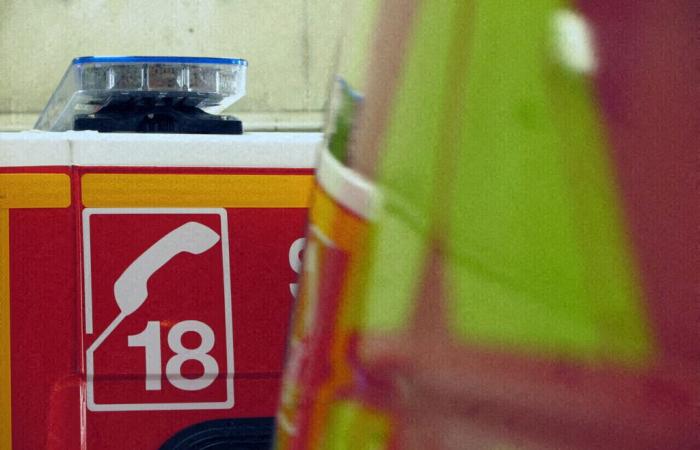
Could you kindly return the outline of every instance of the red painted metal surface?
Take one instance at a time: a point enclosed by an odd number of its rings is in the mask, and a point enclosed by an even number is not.
[[[306,208],[242,208],[214,209],[127,211],[93,209],[87,216],[80,202],[79,177],[86,172],[130,172],[129,168],[95,169],[63,168],[45,170],[37,167],[7,170],[14,172],[65,172],[72,177],[74,202],[70,208],[10,209],[11,363],[13,450],[60,449],[156,449],[175,433],[188,426],[211,419],[273,416],[277,405],[289,314],[294,299],[289,289],[297,275],[289,260],[290,245],[305,234]],[[87,353],[99,336],[120,313],[114,284],[136,260],[172,231],[193,221],[211,230],[218,240],[199,254],[179,252],[158,267],[151,267],[147,283],[147,299],[132,313],[125,316],[94,352],[94,402],[117,411],[99,411],[88,406]],[[237,170],[138,169],[138,173],[190,173],[238,174]],[[86,273],[90,278],[93,332],[86,333]],[[83,225],[89,215],[90,269],[85,272]],[[158,377],[146,377],[146,355],[159,355]],[[310,170],[244,170],[240,173],[310,175]],[[219,406],[189,410],[191,405],[218,402]],[[135,338],[149,326],[151,342]],[[232,379],[234,404],[228,399],[227,380]],[[203,359],[217,368],[205,376]],[[227,357],[233,351],[234,372],[227,369]],[[208,338],[213,344],[196,351]],[[158,410],[150,410],[153,404],[166,404]],[[232,328],[228,328],[226,316],[230,313]],[[168,404],[178,404],[185,410],[176,410]],[[198,386],[187,383],[199,379],[203,380]],[[230,312],[224,308],[230,294]],[[227,349],[227,332],[233,347]],[[230,286],[223,280],[230,274]]]

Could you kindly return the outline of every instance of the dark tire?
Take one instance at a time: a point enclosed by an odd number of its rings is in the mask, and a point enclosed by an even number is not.
[[[246,418],[244,419],[229,419],[213,420],[197,424],[184,429],[176,434],[160,447],[161,450],[271,450],[274,431],[274,418]]]

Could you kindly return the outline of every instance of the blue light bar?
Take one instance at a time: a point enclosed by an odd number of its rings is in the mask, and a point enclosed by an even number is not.
[[[150,98],[154,101],[184,101],[208,113],[218,114],[245,95],[247,61],[242,59],[202,57],[152,56],[87,56],[74,59],[35,125],[36,129],[50,131],[64,131],[73,129],[74,117],[94,114],[111,101],[129,98]]]

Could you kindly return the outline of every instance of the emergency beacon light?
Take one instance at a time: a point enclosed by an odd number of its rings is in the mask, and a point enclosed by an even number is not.
[[[217,115],[245,95],[247,61],[242,59],[156,56],[103,57],[89,56],[74,59],[35,125],[36,129],[45,131],[94,130],[102,132],[140,132],[218,134],[242,134],[242,124],[236,117]]]

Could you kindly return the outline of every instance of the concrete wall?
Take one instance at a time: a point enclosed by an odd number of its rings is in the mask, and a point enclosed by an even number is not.
[[[242,57],[249,60],[248,95],[228,111],[239,115],[249,127],[261,129],[312,129],[320,127],[341,26],[342,0],[12,0],[0,0],[0,130],[30,128],[73,57],[89,55],[172,55]]]

